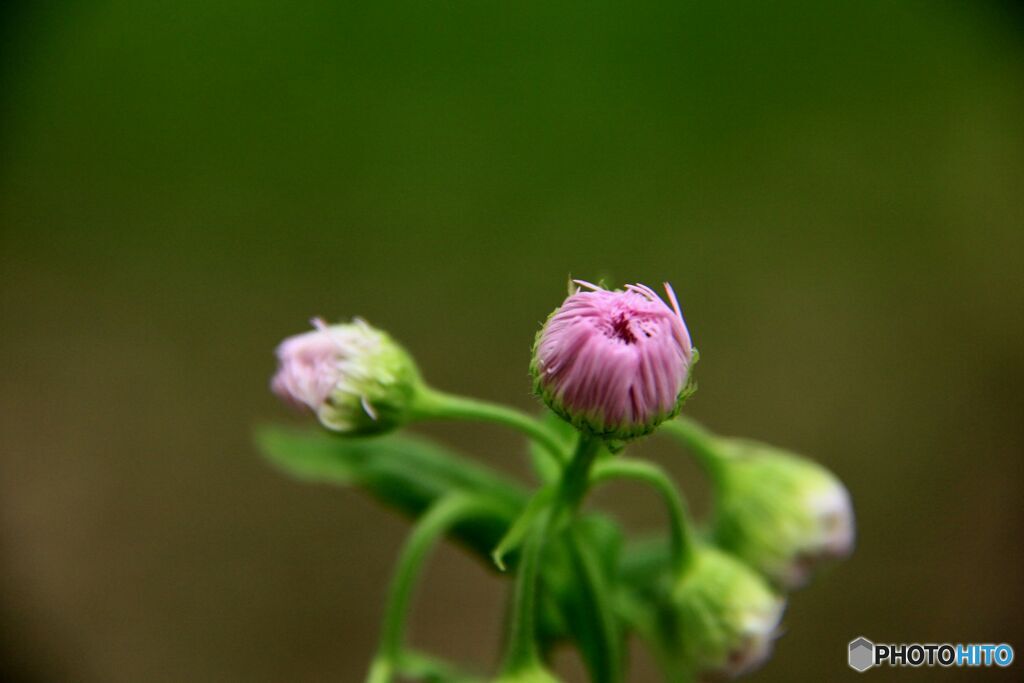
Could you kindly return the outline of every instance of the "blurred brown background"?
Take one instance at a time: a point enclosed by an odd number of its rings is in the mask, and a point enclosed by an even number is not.
[[[374,645],[384,588],[407,524],[351,491],[299,485],[268,469],[250,443],[255,423],[292,418],[266,391],[275,343],[314,316],[364,316],[405,342],[435,385],[531,409],[527,362],[534,331],[563,295],[566,275],[674,284],[702,355],[699,392],[688,411],[717,430],[761,438],[816,456],[847,481],[859,512],[859,547],[853,559],[793,598],[776,657],[750,681],[852,680],[845,658],[848,640],[1010,642],[1022,653],[1024,378],[1024,14],[1012,3],[711,3],[383,3],[186,1],[172,4],[117,1],[8,5],[4,11],[0,93],[0,309],[2,316],[0,398],[0,677],[9,681],[360,681]],[[414,620],[416,642],[486,667],[496,654],[504,585],[448,547],[435,558]],[[526,470],[518,438],[491,427],[444,425],[428,432],[513,474]],[[662,511],[628,486],[597,497],[639,531],[662,524]],[[636,450],[669,466],[703,507],[703,485],[679,449],[654,438]],[[867,673],[873,680],[1019,678],[1020,661],[1010,671],[886,670]],[[640,655],[634,681],[654,681],[650,661]],[[577,666],[566,657],[564,675],[578,681]]]

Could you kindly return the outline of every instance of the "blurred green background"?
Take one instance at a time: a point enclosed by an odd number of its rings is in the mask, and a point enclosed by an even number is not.
[[[7,681],[359,681],[373,650],[387,577],[407,525],[354,492],[296,484],[266,467],[250,442],[255,423],[292,417],[266,390],[278,339],[306,328],[309,316],[363,316],[402,339],[435,385],[532,409],[527,367],[534,331],[563,295],[566,276],[675,284],[701,354],[700,389],[687,411],[719,431],[761,438],[816,456],[848,482],[858,511],[859,546],[854,558],[793,598],[775,658],[750,681],[851,680],[845,645],[860,634],[881,642],[1011,642],[1022,655],[1024,382],[1024,14],[1009,2],[553,3],[119,2],[8,4],[3,16],[0,164],[2,375],[0,379],[0,677]],[[416,643],[485,667],[497,653],[504,585],[458,551],[446,547],[432,564],[414,621]],[[521,442],[498,428],[444,424],[425,431],[512,474],[526,474]],[[657,528],[664,516],[655,501],[628,487],[596,496],[638,530]],[[635,450],[668,466],[704,509],[704,484],[676,446],[655,437]],[[1009,672],[873,670],[872,679],[1019,680],[1020,661]],[[649,658],[638,652],[633,681],[656,681]],[[567,678],[580,681],[578,664],[568,655],[558,663]]]

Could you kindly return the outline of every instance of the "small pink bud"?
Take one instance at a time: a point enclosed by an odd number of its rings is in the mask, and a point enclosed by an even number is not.
[[[416,394],[422,386],[416,366],[407,353],[385,333],[358,319],[349,324],[328,325],[316,318],[314,330],[287,338],[277,348],[278,368],[271,382],[272,391],[291,405],[312,410],[324,426],[335,431],[354,434],[383,432],[400,426],[409,419],[408,413]]]
[[[648,433],[664,420],[676,415],[689,392],[688,377],[695,353],[674,292],[666,282],[665,288],[672,306],[667,305],[651,288],[643,285],[627,285],[624,290],[609,291],[582,281],[575,281],[588,291],[575,290],[548,319],[536,339],[531,367],[537,393],[552,410],[579,428],[600,436],[626,440]]]

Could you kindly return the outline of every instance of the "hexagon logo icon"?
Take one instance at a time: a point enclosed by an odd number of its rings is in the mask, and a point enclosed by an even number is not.
[[[850,667],[859,672],[863,672],[872,667],[874,663],[874,643],[863,637],[859,637],[849,643],[849,657],[848,662]]]

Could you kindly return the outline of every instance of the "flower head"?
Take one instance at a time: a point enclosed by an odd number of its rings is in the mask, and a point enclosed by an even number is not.
[[[331,430],[353,434],[382,432],[399,426],[406,421],[413,398],[422,385],[417,368],[409,355],[385,333],[358,319],[349,324],[328,325],[319,319],[313,319],[314,330],[287,338],[277,347],[278,369],[271,382],[273,392],[294,406],[311,409],[324,426]]]
[[[667,283],[665,288],[672,306],[667,305],[652,289],[643,285],[627,285],[624,290],[609,291],[582,281],[576,281],[584,290],[577,289],[551,314],[536,339],[531,367],[536,391],[551,409],[579,428],[596,435],[619,439],[628,439],[648,433],[664,420],[675,415],[688,393],[688,377],[695,353],[674,292]]]
[[[853,547],[855,531],[854,513],[847,490],[831,472],[811,461],[757,442],[735,439],[716,438],[715,443],[719,452],[718,495],[715,505],[713,536],[716,544],[740,557],[780,587],[791,590],[803,586],[820,565],[849,555]]]
[[[774,593],[762,578],[738,560],[710,546],[703,546],[695,555],[693,565],[676,584],[672,597],[677,639],[674,649],[689,670],[730,678],[749,671],[763,663],[770,655],[785,605],[784,600]]]

